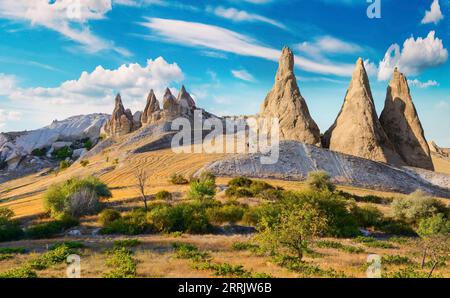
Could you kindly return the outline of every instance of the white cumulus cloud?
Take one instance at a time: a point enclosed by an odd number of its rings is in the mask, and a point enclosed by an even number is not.
[[[297,45],[296,48],[300,51],[305,53],[313,57],[320,58],[327,54],[353,54],[362,51],[362,47],[354,43],[342,40],[338,38],[331,36],[322,36],[316,38],[312,41],[306,41]]]
[[[402,48],[397,44],[391,45],[379,65],[378,80],[386,80],[390,78],[395,67],[398,67],[400,71],[408,75],[416,75],[429,68],[440,66],[448,60],[448,50],[445,48],[441,39],[435,37],[435,31],[430,31],[427,37],[425,38],[420,37],[416,39],[413,37],[407,39],[404,43]]]
[[[422,89],[432,87],[439,86],[439,84],[437,81],[433,80],[429,80],[425,82],[423,82],[417,79],[412,79],[414,80],[408,80],[408,84],[415,87],[422,88]]]
[[[244,81],[250,82],[254,82],[255,80],[254,76],[247,71],[248,70],[243,69],[241,70],[232,70],[231,72],[234,77]]]
[[[441,11],[439,0],[433,0],[431,7],[429,11],[426,11],[425,15],[421,22],[423,24],[427,24],[431,23],[438,24],[442,19],[443,21],[444,17]]]

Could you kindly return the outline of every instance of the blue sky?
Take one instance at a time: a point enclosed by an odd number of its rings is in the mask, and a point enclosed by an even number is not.
[[[54,119],[61,119],[73,115],[97,112],[111,113],[114,94],[120,90],[126,106],[134,111],[143,109],[148,91],[154,87],[159,98],[167,85],[176,93],[183,83],[196,99],[198,105],[220,115],[254,114],[272,86],[280,51],[283,46],[290,46],[296,54],[296,73],[301,91],[307,102],[311,113],[323,132],[332,124],[342,104],[354,64],[358,57],[363,57],[369,73],[378,113],[382,111],[388,80],[395,65],[409,77],[413,97],[428,139],[432,139],[442,146],[450,146],[450,85],[447,47],[450,43],[450,2],[446,0],[381,0],[381,19],[369,19],[366,12],[370,4],[363,0],[227,0],[219,1],[187,0],[183,1],[149,0],[1,0],[0,5],[0,131],[31,129],[46,125]]]

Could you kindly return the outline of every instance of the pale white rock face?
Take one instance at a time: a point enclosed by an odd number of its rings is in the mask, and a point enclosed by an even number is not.
[[[83,148],[79,149],[77,149],[73,151],[72,158],[77,159],[83,157],[88,151],[87,149]]]

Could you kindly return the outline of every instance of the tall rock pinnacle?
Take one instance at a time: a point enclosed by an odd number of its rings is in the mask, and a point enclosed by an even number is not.
[[[410,91],[406,77],[396,69],[395,70],[392,79],[388,85],[385,106],[380,118],[380,122],[389,138],[393,144],[396,150],[407,164],[411,166],[434,170],[429,146],[425,138],[423,129],[411,97]]]
[[[179,115],[180,111],[180,107],[176,99],[172,94],[169,88],[167,88],[164,95],[163,100],[163,109],[164,115],[167,119],[171,117],[175,117]]]
[[[320,130],[310,115],[307,105],[299,90],[294,72],[294,56],[292,52],[289,48],[285,47],[282,52],[279,62],[279,67],[275,79],[274,86],[265,99],[261,107],[260,112],[260,117],[275,117],[279,119],[280,131],[280,138],[286,140],[294,140],[306,143],[320,146]]]
[[[183,110],[191,110],[195,109],[195,102],[190,95],[186,90],[184,85],[183,85],[179,93],[177,100],[178,104],[182,107]]]
[[[143,113],[142,114],[141,119],[141,123],[144,125],[158,120],[160,109],[159,103],[154,93],[153,89],[152,89],[149,94],[147,98],[147,101],[146,106]]]
[[[385,133],[378,119],[367,74],[364,65],[363,60],[359,58],[356,65],[342,108],[335,122],[325,134],[323,138],[323,144],[331,150],[381,162],[399,165],[404,165],[402,160],[395,150]]]
[[[125,110],[122,101],[120,94],[117,94],[115,101],[115,107],[111,118],[105,125],[103,129],[105,133],[109,136],[121,136],[129,133],[136,129],[130,109]]]

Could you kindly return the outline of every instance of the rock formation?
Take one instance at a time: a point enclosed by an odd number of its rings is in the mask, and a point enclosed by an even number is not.
[[[143,125],[154,122],[158,120],[159,120],[160,115],[160,111],[161,111],[159,103],[154,93],[153,89],[152,89],[149,94],[147,98],[147,103],[142,115],[141,120],[142,125]]]
[[[430,170],[434,170],[429,147],[424,135],[424,132],[410,94],[410,91],[406,77],[395,68],[393,77],[388,86],[384,110],[381,114],[380,119],[381,125],[397,151],[405,162],[410,166],[422,168]]]
[[[435,154],[441,157],[446,158],[450,158],[450,149],[446,148],[442,148],[437,145],[434,141],[429,141],[428,143],[430,150],[430,152]],[[1,145],[1,141],[0,143]]]
[[[120,94],[117,94],[115,101],[115,107],[111,119],[106,123],[104,127],[104,131],[107,136],[121,136],[130,133],[136,129],[133,117],[129,109],[125,110],[122,101]]]
[[[275,117],[279,118],[280,132],[280,139],[289,140],[293,140],[320,146],[320,130],[310,115],[307,105],[299,90],[294,72],[294,56],[291,50],[287,47],[283,49],[281,57],[279,61],[279,67],[275,78],[275,82],[273,88],[265,99],[261,107],[260,112],[260,117]]]
[[[191,113],[196,107],[195,101],[194,101],[190,95],[186,90],[184,85],[183,85],[180,91],[178,96],[177,101],[181,108],[181,112],[184,114],[185,113]]]
[[[163,117],[167,120],[176,117],[180,115],[180,107],[176,99],[172,94],[169,88],[167,88],[164,95],[163,100]]]
[[[368,77],[364,65],[363,60],[359,58],[356,65],[342,108],[335,122],[325,134],[323,138],[323,145],[331,150],[385,163],[390,163],[400,165],[404,164],[386,135],[378,119],[375,108]]]

